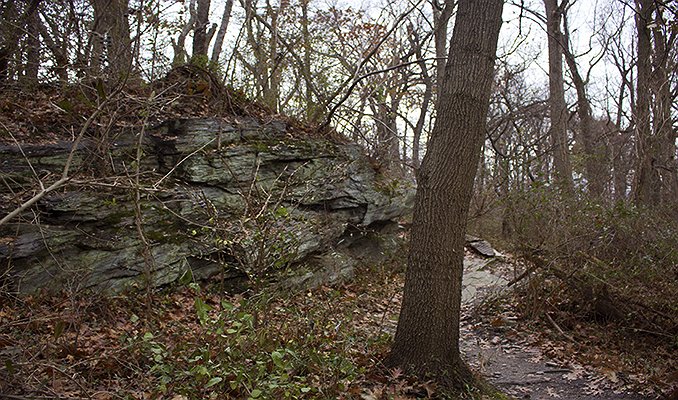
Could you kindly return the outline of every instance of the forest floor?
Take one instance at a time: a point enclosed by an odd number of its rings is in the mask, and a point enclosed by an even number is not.
[[[124,399],[281,398],[397,399],[436,398],[436,386],[430,382],[419,382],[382,367],[379,360],[386,355],[395,330],[403,282],[402,268],[390,265],[360,275],[354,280],[336,287],[322,287],[296,294],[227,295],[215,284],[205,287],[191,284],[135,297],[98,298],[94,296],[65,295],[59,298],[38,296],[24,299],[2,298],[0,309],[0,398]],[[653,376],[650,368],[643,369],[612,350],[572,335],[554,326],[535,325],[516,313],[513,294],[505,288],[507,280],[515,271],[511,261],[479,258],[468,252],[466,260],[462,323],[462,348],[468,362],[479,374],[511,396],[527,399],[655,399],[667,384]],[[586,334],[606,335],[606,326],[580,326]]]
[[[507,285],[513,272],[513,267],[510,263],[491,259],[481,259],[468,254],[465,261],[463,316],[461,334],[461,346],[469,364],[489,381],[506,393],[517,398],[532,399],[590,399],[597,400],[618,399],[622,400],[649,399],[658,397],[646,385],[643,377],[635,375],[636,382],[621,377],[630,373],[622,366],[613,364],[612,358],[606,359],[605,349],[596,349],[602,362],[596,366],[583,364],[577,357],[575,347],[585,348],[587,344],[578,342],[573,337],[557,328],[533,332],[514,310]],[[552,330],[562,337],[553,339]]]

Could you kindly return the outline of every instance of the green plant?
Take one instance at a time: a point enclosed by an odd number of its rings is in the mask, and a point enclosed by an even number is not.
[[[234,304],[225,300],[213,305],[196,284],[190,284],[194,296],[194,311],[200,325],[199,333],[188,341],[171,347],[149,332],[127,339],[145,356],[159,393],[179,393],[191,398],[207,398],[218,397],[260,399],[279,399],[314,398],[343,389],[364,370],[356,365],[350,352],[351,344],[356,340],[354,331],[342,331],[332,320],[336,315],[325,309],[326,305],[312,306],[311,310],[290,306],[283,309],[279,293],[262,293]],[[261,299],[278,296],[277,307],[287,317],[279,318],[274,316],[256,326],[254,317],[264,306]],[[380,344],[384,339],[380,337],[375,339]],[[297,322],[289,316],[297,317]]]

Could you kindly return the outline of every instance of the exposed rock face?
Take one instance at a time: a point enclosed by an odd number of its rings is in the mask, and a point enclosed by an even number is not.
[[[339,274],[350,274],[349,245],[356,244],[347,237],[369,227],[388,225],[408,212],[413,202],[413,190],[378,176],[358,146],[311,138],[292,138],[287,125],[279,121],[264,123],[245,117],[236,123],[207,119],[172,121],[147,131],[142,141],[141,184],[135,185],[137,134],[121,134],[97,159],[94,142],[85,142],[75,154],[74,166],[86,172],[105,164],[111,171],[102,179],[76,178],[63,189],[45,196],[36,207],[0,229],[0,277],[10,289],[29,293],[38,289],[89,288],[105,291],[120,291],[130,286],[163,285],[184,277],[201,279],[220,274],[222,279],[246,276],[265,276],[294,268],[310,260],[339,260]],[[0,146],[0,216],[16,207],[19,195],[36,182],[28,160],[38,175],[59,174],[71,148],[70,142],[23,147],[26,158],[16,146]]]

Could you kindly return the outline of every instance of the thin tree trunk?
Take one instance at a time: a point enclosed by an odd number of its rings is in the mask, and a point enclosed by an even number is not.
[[[652,79],[652,91],[654,96],[653,111],[654,123],[653,123],[657,146],[657,168],[660,180],[659,185],[661,203],[678,203],[678,184],[676,180],[678,176],[675,163],[676,157],[676,133],[673,128],[672,114],[671,109],[673,102],[673,97],[671,93],[671,80],[668,72],[670,68],[669,62],[671,56],[670,51],[675,45],[676,33],[665,35],[662,29],[653,29],[652,32],[655,46],[654,51],[653,63],[654,69]],[[664,21],[664,6],[659,3],[655,3],[655,21]]]
[[[196,18],[194,28],[192,48],[192,60],[196,60],[202,57],[206,63],[208,44],[208,39],[207,28],[209,24],[209,18],[210,0],[197,0]]]
[[[54,37],[47,31],[47,27],[43,24],[40,18],[37,18],[37,30],[46,46],[52,54],[54,58],[54,68],[61,84],[66,84],[68,81],[68,40],[56,37],[57,30],[53,28]],[[51,27],[53,24],[48,19],[48,23]]]
[[[416,171],[420,166],[420,159],[421,137],[428,112],[428,108],[431,102],[433,95],[432,88],[433,90],[433,82],[431,78],[427,76],[425,79],[425,83],[426,87],[423,98],[419,116],[413,134],[412,165]]]
[[[26,63],[24,67],[24,72],[21,80],[22,86],[26,89],[34,88],[38,83],[38,75],[40,64],[40,35],[38,26],[39,22],[39,14],[36,12],[29,17],[29,20],[26,25],[26,30],[27,34],[25,44]]]
[[[447,55],[447,37],[449,21],[455,6],[455,2],[447,1],[443,4],[439,4],[437,0],[432,0],[434,23],[434,38],[436,54],[436,77],[437,87],[441,89],[445,75],[445,69],[446,63],[445,58]]]
[[[416,125],[413,130],[412,159],[412,165],[415,171],[420,167],[420,156],[421,138],[426,120],[426,118],[429,113],[429,106],[433,97],[434,80],[430,75],[422,53],[422,44],[417,31],[411,23],[408,29],[409,37],[411,45],[415,50],[415,54],[418,60],[422,60],[418,64],[421,70],[423,84],[425,85],[425,90],[423,96],[422,103]],[[437,60],[438,63],[444,60]]]
[[[622,202],[627,200],[628,188],[628,177],[631,161],[628,152],[629,134],[621,130],[619,124],[622,122],[619,121],[614,127],[616,131],[611,134],[610,146],[612,151],[611,157],[613,173],[614,193],[614,200],[617,202]]]
[[[30,0],[23,12],[13,21],[11,20],[15,9],[14,3],[10,1],[1,8],[2,16],[0,31],[0,84],[8,81],[10,75],[10,60],[17,53],[19,46],[19,42],[22,36],[22,31],[25,26],[37,12],[38,7],[42,0]]]
[[[269,39],[269,50],[266,61],[264,65],[268,66],[265,77],[266,81],[264,96],[264,102],[274,114],[278,112],[280,103],[280,88],[282,77],[282,67],[283,53],[278,51],[278,42],[279,28],[278,26],[280,13],[283,11],[282,4],[280,9],[275,9],[271,6],[270,1],[267,1],[267,8],[271,21],[271,35]]]
[[[306,118],[312,122],[317,122],[322,117],[318,111],[318,107],[314,101],[313,90],[311,79],[311,73],[312,69],[311,60],[312,47],[311,42],[311,37],[309,29],[309,17],[308,12],[309,0],[301,0],[300,3],[302,14],[301,26],[303,47],[304,50],[302,70],[302,74],[304,78],[305,86],[305,110]]]
[[[92,0],[94,11],[93,48],[90,66],[94,75],[106,72],[109,77],[115,80],[127,79],[131,71],[132,61],[132,55],[128,14],[128,0]],[[104,61],[107,61],[107,68],[104,68]]]
[[[226,0],[225,7],[220,26],[216,36],[212,54],[211,61],[215,65],[219,63],[219,59],[222,49],[224,40],[228,27],[231,15],[233,4],[233,0]]]
[[[595,122],[593,117],[590,103],[586,91],[586,83],[580,73],[574,56],[569,47],[570,39],[569,30],[565,22],[563,50],[566,62],[570,71],[577,95],[578,114],[580,119],[579,133],[581,138],[585,157],[584,162],[586,182],[589,195],[595,199],[602,199],[608,178],[606,173],[609,169],[607,164],[605,146],[600,134],[596,135]]]
[[[460,0],[438,107],[438,115],[419,174],[411,236],[411,244],[405,281],[404,296],[394,343],[386,362],[390,366],[399,367],[408,372],[433,377],[447,386],[461,387],[473,382],[473,376],[461,358],[459,351],[459,324],[465,229],[472,189],[484,136],[498,35],[500,29],[503,0]],[[449,7],[454,1],[448,0]]]
[[[185,48],[186,38],[195,25],[196,17],[195,7],[196,8],[195,0],[190,0],[188,8],[189,10],[189,18],[182,28],[176,40],[172,39],[172,44],[174,52],[172,64],[173,66],[177,66],[185,64],[187,60],[187,53]]]

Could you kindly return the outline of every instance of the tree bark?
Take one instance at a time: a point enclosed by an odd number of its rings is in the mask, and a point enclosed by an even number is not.
[[[549,101],[550,127],[549,132],[552,142],[555,176],[555,181],[562,190],[570,193],[573,189],[572,170],[569,157],[567,125],[568,115],[564,96],[565,94],[562,63],[563,59],[561,25],[563,10],[568,0],[565,0],[559,5],[557,0],[544,0],[547,19],[548,51],[549,57]]]
[[[224,40],[228,27],[231,15],[233,4],[233,0],[226,0],[225,7],[221,22],[219,29],[215,38],[215,42],[212,54],[211,61],[215,65],[219,63],[219,58],[221,53]]]
[[[586,83],[581,75],[574,55],[569,47],[570,41],[569,31],[565,22],[563,50],[568,67],[572,76],[572,80],[577,94],[577,110],[580,122],[579,130],[579,134],[581,138],[585,157],[584,162],[585,175],[587,183],[588,194],[595,199],[602,199],[605,191],[606,184],[609,179],[607,172],[609,170],[606,155],[606,149],[604,138],[596,127],[586,89]]]
[[[210,0],[197,0],[197,6],[195,24],[194,29],[192,47],[192,60],[196,60],[201,57],[207,62],[208,35],[207,30],[209,23],[209,18]]]
[[[634,112],[636,127],[636,144],[637,162],[635,174],[634,202],[639,205],[649,206],[658,204],[660,199],[660,188],[661,184],[659,174],[655,166],[655,145],[652,135],[650,105],[651,101],[650,82],[652,71],[651,61],[652,53],[652,46],[650,32],[648,25],[651,21],[654,5],[654,0],[636,0],[636,13],[635,18],[637,33],[637,75],[636,102]]]
[[[445,386],[458,388],[473,382],[473,376],[459,355],[459,323],[464,247],[464,236],[472,189],[484,137],[498,36],[502,20],[503,0],[460,0],[438,107],[438,115],[419,174],[403,300],[395,340],[386,364],[417,375],[433,377]],[[448,6],[452,6],[453,0],[447,0]]]
[[[92,0],[94,11],[93,48],[90,64],[94,76],[105,72],[113,80],[127,79],[131,71],[132,57],[129,22],[128,17],[128,0]]]

